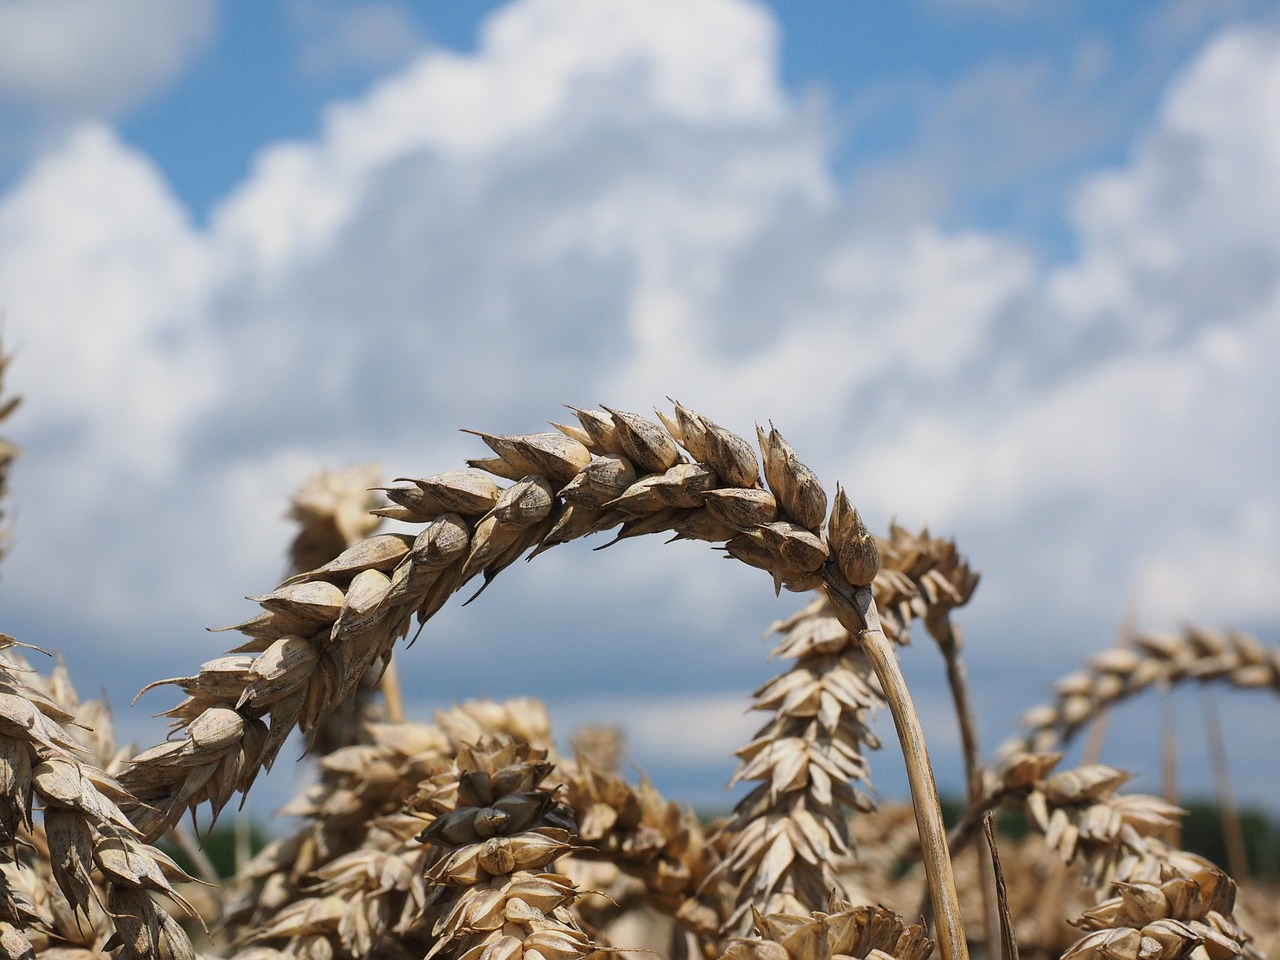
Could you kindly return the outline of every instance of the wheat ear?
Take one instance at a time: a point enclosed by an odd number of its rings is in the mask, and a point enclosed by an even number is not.
[[[293,950],[303,939],[348,952],[389,932],[399,937],[417,934],[425,951],[432,944],[417,921],[425,903],[424,875],[431,850],[415,840],[424,825],[420,817],[403,815],[404,808],[425,781],[454,765],[458,750],[490,735],[504,735],[544,750],[550,746],[550,731],[545,709],[535,701],[520,699],[501,703],[471,701],[437,715],[434,723],[375,724],[371,727],[372,743],[348,746],[320,759],[322,778],[285,807],[283,812],[304,818],[302,828],[269,844],[243,869],[244,889],[227,910],[226,930],[232,940],[265,943],[283,939]],[[260,944],[258,950],[277,949]]]
[[[1234,631],[1224,632],[1189,626],[1180,634],[1150,632],[1133,635],[1121,645],[1092,657],[1086,669],[1063,678],[1054,684],[1055,700],[1025,712],[1019,723],[1027,730],[1000,747],[999,755],[1006,757],[1020,753],[1055,750],[1068,743],[1087,724],[1115,704],[1154,686],[1170,686],[1190,681],[1224,683],[1243,689],[1267,689],[1280,694],[1280,647],[1265,644],[1249,634]]]
[[[872,810],[874,801],[856,784],[867,781],[866,749],[879,747],[878,739],[867,725],[871,711],[886,704],[874,684],[871,666],[858,645],[821,600],[771,628],[783,636],[772,655],[795,658],[793,667],[754,693],[753,708],[774,714],[738,754],[741,762],[732,782],[760,781],[735,808],[734,816],[723,829],[728,839],[724,856],[706,882],[726,884],[733,892],[732,909],[723,930],[742,936],[751,925],[753,909],[768,914],[806,914],[827,904],[832,896],[848,896],[836,872],[839,861],[851,853],[847,824],[850,812]]]
[[[1087,932],[1063,953],[1062,960],[1179,960],[1184,957],[1218,960],[1240,957],[1247,952],[1248,935],[1230,918],[1235,904],[1235,883],[1217,868],[1207,867],[1184,874],[1166,870],[1161,881],[1116,883],[1118,894],[1083,912],[1072,924]]]
[[[0,920],[6,925],[0,933],[11,956],[29,955],[59,940],[94,949],[118,948],[120,958],[195,958],[186,933],[152,897],[159,893],[194,915],[195,911],[172,885],[193,880],[167,856],[144,843],[117,805],[129,798],[116,780],[83,756],[87,752],[66,729],[76,718],[45,692],[20,680],[19,675],[33,672],[15,651],[19,645],[12,637],[0,636],[0,834],[17,852],[9,855],[0,887]],[[54,692],[79,703],[64,674],[53,682]],[[37,799],[43,812],[38,821],[32,813]],[[31,898],[20,895],[34,889],[45,889]]]
[[[668,916],[675,918],[707,953],[717,944],[725,912],[718,901],[709,903],[699,899],[717,858],[695,814],[665,799],[646,777],[633,787],[615,772],[601,768],[579,754],[576,762],[559,762],[555,774],[562,786],[565,802],[572,808],[579,827],[575,859],[607,861],[642,883],[646,902]]]
[[[479,469],[428,477],[388,490],[387,516],[428,525],[417,537],[389,534],[363,540],[335,560],[261,598],[264,613],[239,627],[251,638],[237,655],[211,662],[196,676],[172,679],[189,696],[169,712],[181,736],[140,754],[124,777],[127,787],[148,807],[134,810],[135,820],[148,836],[161,832],[187,809],[209,800],[216,815],[236,791],[247,789],[261,768],[270,764],[293,726],[309,730],[348,693],[370,665],[385,658],[415,612],[421,623],[434,614],[454,591],[479,576],[485,584],[527,551],[544,548],[622,523],[620,537],[659,532],[723,542],[730,556],[768,571],[777,587],[827,590],[837,617],[865,648],[890,702],[907,766],[923,841],[928,877],[938,910],[944,960],[967,956],[937,799],[920,725],[871,595],[874,541],[851,509],[834,511],[822,536],[827,501],[820,484],[776,430],[759,431],[767,490],[760,481],[761,468],[747,442],[678,404],[666,427],[624,411],[578,411],[580,426],[529,436],[481,436],[498,457],[478,462],[502,478],[521,477],[504,490]]]
[[[1099,890],[1115,889],[1121,892],[1125,905],[1123,911],[1107,900],[1078,925],[1098,933],[1103,917],[1115,921],[1115,943],[1107,935],[1087,936],[1076,945],[1083,960],[1094,955],[1138,960],[1136,941],[1131,942],[1130,920],[1203,919],[1208,909],[1216,912],[1207,920],[1219,936],[1233,942],[1232,955],[1240,956],[1249,937],[1232,917],[1235,884],[1210,863],[1196,855],[1170,847],[1162,838],[1184,812],[1159,798],[1141,795],[1118,795],[1117,790],[1129,777],[1128,773],[1097,763],[1058,773],[1052,772],[1062,754],[1025,754],[1012,759],[999,773],[990,775],[984,806],[1000,805],[1024,808],[1032,825],[1044,834],[1047,846],[1067,864],[1082,862],[1085,882]],[[1170,908],[1148,889],[1179,877],[1188,897],[1203,887],[1211,906],[1192,917],[1176,904]],[[1183,951],[1156,955],[1167,960],[1183,956],[1206,938],[1189,935],[1175,942]],[[975,816],[970,809],[956,827],[957,844],[972,835]],[[1157,905],[1127,913],[1134,898]],[[1161,949],[1174,950],[1173,939]],[[1221,891],[1215,898],[1207,893],[1215,888]]]

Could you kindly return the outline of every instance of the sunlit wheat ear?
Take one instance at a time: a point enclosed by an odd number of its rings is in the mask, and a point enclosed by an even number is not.
[[[1189,956],[1230,958],[1242,956],[1248,938],[1242,929],[1230,919],[1235,903],[1235,883],[1217,868],[1208,867],[1183,875],[1170,872],[1161,881],[1117,883],[1118,894],[1086,911],[1071,923],[1086,933],[1063,953],[1064,960],[1167,960]]]
[[[783,636],[773,653],[796,658],[792,668],[754,693],[753,708],[772,713],[773,717],[737,755],[742,759],[733,781],[758,781],[758,785],[739,803],[724,830],[728,842],[723,858],[706,882],[726,886],[734,895],[724,931],[741,935],[751,927],[753,909],[772,914],[806,914],[845,892],[836,870],[850,852],[847,819],[852,812],[872,809],[871,797],[858,786],[869,779],[865,750],[879,748],[879,740],[867,725],[872,710],[887,705],[876,688],[871,667],[848,632],[814,604],[772,628]]]
[[[140,754],[122,777],[141,804],[130,813],[146,836],[158,836],[188,810],[208,802],[215,815],[273,761],[291,729],[311,730],[351,691],[369,666],[384,659],[415,616],[420,623],[433,616],[453,593],[471,583],[472,598],[516,559],[555,538],[566,540],[620,524],[617,539],[660,531],[682,537],[723,539],[728,555],[767,571],[776,589],[824,589],[835,614],[867,651],[894,714],[924,843],[930,886],[938,903],[943,960],[966,956],[938,802],[918,717],[880,622],[871,587],[850,582],[832,557],[857,553],[848,543],[864,537],[860,525],[842,520],[823,534],[827,495],[776,429],[759,430],[768,492],[755,484],[734,487],[725,476],[746,483],[753,475],[746,461],[747,443],[676,403],[671,432],[658,423],[625,411],[579,411],[580,427],[562,433],[483,437],[504,465],[487,462],[502,480],[526,474],[506,488],[476,469],[418,478],[387,491],[397,519],[424,525],[402,556],[370,558],[362,540],[325,570],[320,568],[256,599],[264,612],[239,627],[250,639],[231,655],[205,664],[198,674],[169,680],[188,695],[170,711],[177,737]],[[563,492],[589,490],[577,478],[604,455],[627,460],[637,479],[618,494],[574,503]],[[565,525],[565,516],[578,505],[587,512]],[[680,451],[702,454],[694,470]]]
[[[572,811],[543,783],[554,767],[544,752],[501,735],[491,735],[459,751],[454,769],[424,786],[410,803],[410,809],[432,818],[418,838],[442,853],[428,871],[427,916],[436,918],[431,931],[437,940],[429,955],[574,960],[586,956],[594,947],[569,910],[578,893],[566,879],[554,872],[554,860],[569,852],[577,834]]]
[[[775,717],[739,755],[744,761],[734,779],[760,779],[760,785],[742,801],[726,831],[729,847],[714,879],[730,881],[736,907],[729,929],[740,934],[749,926],[752,905],[768,912],[802,913],[821,908],[841,883],[831,872],[849,852],[846,827],[847,813],[870,808],[870,800],[855,785],[869,778],[864,748],[880,745],[865,725],[868,712],[887,705],[854,636],[840,623],[827,599],[820,597],[774,628],[783,636],[773,655],[797,658],[793,668],[756,693],[755,708],[775,711]],[[843,491],[838,489],[828,526],[835,560],[847,576],[871,583],[886,634],[905,644],[912,622],[920,618],[956,662],[960,636],[949,615],[970,600],[979,576],[966,565],[952,541],[912,534],[895,524],[885,540],[871,535]],[[970,714],[962,724],[974,728]]]
[[[1024,754],[1011,759],[999,773],[990,774],[984,806],[1005,805],[1024,809],[1032,826],[1043,833],[1047,846],[1066,863],[1081,865],[1085,883],[1100,892],[1131,889],[1125,904],[1137,898],[1158,904],[1148,888],[1182,877],[1189,896],[1192,887],[1202,887],[1208,910],[1217,911],[1210,922],[1223,938],[1235,944],[1225,956],[1239,956],[1248,937],[1233,918],[1234,885],[1219,869],[1200,856],[1171,847],[1161,837],[1185,812],[1161,799],[1142,795],[1119,795],[1117,790],[1131,775],[1099,763],[1054,773],[1061,754]],[[1129,957],[1131,945],[1121,913],[1105,900],[1102,909],[1080,925],[1097,932],[1104,917],[1116,920],[1117,956]],[[1107,936],[1086,937],[1076,945],[1086,957],[1096,952],[1109,957]],[[956,827],[957,843],[971,834],[974,812],[971,808]],[[1151,920],[1171,918],[1152,914]],[[1184,956],[1176,951],[1167,956]]]
[[[578,826],[578,842],[574,855],[579,859],[610,862],[643,884],[646,903],[681,923],[706,951],[718,942],[724,907],[715,897],[698,898],[717,858],[694,812],[666,800],[646,777],[633,786],[616,773],[600,768],[580,753],[577,762],[561,761],[553,775],[561,781],[565,802],[573,809]]]
[[[1052,750],[1066,745],[1085,725],[1113,705],[1149,689],[1193,681],[1222,683],[1244,689],[1268,689],[1280,694],[1280,647],[1264,643],[1249,634],[1234,631],[1226,632],[1190,626],[1181,633],[1140,633],[1124,641],[1122,645],[1094,656],[1085,670],[1069,675],[1054,684],[1055,700],[1027,711],[1019,723],[1027,730],[1001,746],[1000,756],[1011,756],[1021,752]]]
[[[341,951],[372,943],[382,935],[406,943],[421,941],[424,953],[433,942],[420,917],[425,903],[425,868],[433,859],[432,851],[415,838],[424,826],[422,818],[401,813],[422,784],[452,767],[459,748],[496,733],[545,749],[551,741],[546,709],[538,702],[520,698],[502,703],[471,701],[437,715],[434,723],[375,724],[372,743],[348,746],[321,758],[322,779],[290,802],[282,811],[305,819],[301,829],[270,844],[242,871],[247,883],[227,911],[226,928],[232,941],[258,940],[260,950],[273,941],[288,942],[301,918],[307,918],[308,939]],[[342,913],[325,914],[340,901],[347,906]]]
[[[12,926],[2,932],[11,956],[34,956],[36,950],[62,941],[93,946],[119,946],[119,957],[195,957],[186,935],[154,897],[158,893],[194,916],[194,911],[173,886],[191,880],[169,857],[144,843],[117,805],[130,799],[114,778],[85,758],[86,751],[66,729],[76,717],[46,692],[23,680],[33,672],[14,649],[20,646],[12,637],[0,636],[0,815],[0,836],[13,847],[5,873],[28,873],[27,880],[57,889],[58,897],[22,897],[23,881],[0,883],[0,919]],[[79,700],[65,675],[39,683],[73,709]]]
[[[927,960],[935,947],[922,925],[906,923],[881,906],[855,906],[835,899],[827,912],[815,911],[806,915],[764,914],[754,911],[753,922],[758,938],[732,940],[721,960],[839,960],[846,957],[873,960]]]
[[[185,731],[207,711],[227,709],[240,715],[240,736],[227,727],[228,742],[186,739],[145,756],[128,775],[145,800],[159,804],[157,813],[139,812],[150,828],[207,799],[218,809],[235,789],[247,787],[261,764],[270,762],[288,730],[298,723],[309,729],[333,704],[334,696],[354,683],[353,668],[373,661],[408,630],[411,616],[426,620],[456,590],[475,577],[490,578],[551,532],[576,504],[603,511],[598,528],[621,524],[624,536],[643,530],[738,540],[750,545],[751,559],[789,584],[789,576],[811,580],[811,570],[796,568],[793,555],[808,539],[790,529],[759,533],[749,511],[726,513],[740,523],[736,530],[714,520],[708,503],[713,493],[733,494],[732,488],[705,489],[706,474],[678,469],[679,447],[661,427],[633,414],[580,411],[581,430],[595,449],[564,433],[485,438],[514,472],[540,467],[546,475],[530,474],[503,490],[492,477],[471,469],[426,477],[387,491],[398,519],[426,525],[416,536],[395,534],[370,537],[260,599],[263,613],[239,626],[249,639],[230,656],[209,662],[198,675],[173,680],[189,698],[168,712]],[[744,443],[679,406],[676,413],[718,440],[712,461],[741,478],[750,477]],[[776,481],[808,492],[794,509],[812,509],[812,486],[786,479],[800,469],[782,451]],[[601,464],[615,478],[603,487],[590,478],[600,476]],[[775,448],[783,443],[773,430]]]

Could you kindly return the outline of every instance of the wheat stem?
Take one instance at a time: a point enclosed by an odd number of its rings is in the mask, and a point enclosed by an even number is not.
[[[922,728],[892,646],[880,628],[874,599],[869,587],[856,588],[849,593],[839,578],[828,575],[825,579],[827,592],[837,616],[846,629],[859,639],[872,664],[889,704],[905,763],[920,838],[926,877],[937,917],[939,945],[943,960],[968,960],[968,951],[940,805]]]

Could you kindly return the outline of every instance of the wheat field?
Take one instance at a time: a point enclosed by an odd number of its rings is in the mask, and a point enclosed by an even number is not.
[[[650,417],[616,409],[573,409],[574,421],[534,435],[476,434],[489,452],[464,467],[380,484],[368,469],[315,476],[293,498],[292,575],[253,598],[259,610],[234,628],[234,644],[181,677],[138,681],[170,690],[169,735],[143,751],[117,744],[108,708],[78,695],[69,669],[13,637],[0,638],[0,957],[53,959],[136,958],[561,960],[634,953],[680,959],[782,960],[1061,957],[1073,960],[1219,960],[1267,955],[1280,934],[1276,892],[1179,847],[1180,808],[1166,799],[1123,792],[1128,773],[1097,762],[1061,769],[1064,745],[1116,703],[1146,689],[1191,681],[1280,691],[1280,651],[1247,636],[1202,629],[1132,636],[1067,679],[988,762],[977,737],[957,613],[973,598],[979,577],[952,541],[896,527],[875,536],[843,489],[825,487],[771,423],[751,442],[676,402]],[[743,700],[763,721],[739,752],[735,780],[751,787],[728,816],[706,823],[644,779],[624,776],[620,738],[608,728],[582,732],[569,753],[556,750],[547,709],[536,699],[464,702],[431,718],[406,717],[394,658],[432,655],[429,641],[399,652],[454,595],[475,596],[513,562],[606,530],[618,541],[646,534],[697,541],[762,572],[761,588],[796,592],[798,611],[770,628],[782,672]],[[284,808],[302,823],[219,877],[199,846],[220,816],[272,768],[295,729],[316,761],[317,779]],[[935,643],[945,662],[966,757],[967,806],[947,831],[919,720],[896,656],[913,631]],[[871,789],[870,752],[882,746],[868,719],[880,708],[891,714],[911,787],[911,804],[877,808]],[[1021,841],[993,831],[993,812],[1018,811],[1031,830]],[[17,449],[0,441],[0,481]]]

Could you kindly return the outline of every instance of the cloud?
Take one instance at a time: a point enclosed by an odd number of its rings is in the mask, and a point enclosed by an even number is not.
[[[192,415],[214,402],[219,391],[217,349],[201,321],[211,288],[206,249],[150,161],[124,148],[107,128],[92,124],[81,128],[0,201],[0,284],[4,307],[12,315],[22,359],[14,373],[20,388],[28,393],[27,418],[35,432],[62,436],[80,456],[143,475],[172,477]]]
[[[914,215],[867,221],[859,192],[830,173],[826,115],[787,96],[777,79],[777,30],[761,7],[729,0],[650,4],[521,0],[488,20],[474,55],[429,50],[357,99],[331,106],[316,140],[268,145],[245,180],[195,228],[152,165],[102,126],[86,126],[52,150],[0,201],[0,296],[22,351],[11,372],[27,400],[17,439],[29,450],[18,479],[19,531],[3,585],[19,638],[42,643],[51,629],[71,664],[157,675],[185,670],[223,648],[198,629],[249,615],[239,597],[268,589],[280,575],[285,492],[315,466],[378,459],[392,475],[450,470],[481,451],[458,427],[527,432],[566,415],[558,405],[606,403],[641,412],[670,394],[743,433],[771,417],[829,486],[842,480],[877,527],[896,517],[955,535],[988,577],[966,617],[975,662],[1074,661],[1106,642],[1134,588],[1151,616],[1235,617],[1275,633],[1277,437],[1266,414],[1278,404],[1268,360],[1280,354],[1280,272],[1275,242],[1280,45],[1264,27],[1225,31],[1178,77],[1126,164],[1082,179],[1070,210],[1079,256],[1048,263],[1017,239]],[[767,670],[759,632],[797,600],[773,598],[766,578],[688,545],[624,544],[598,555],[572,545],[514,569],[465,612],[449,606],[404,662],[417,696],[442,700],[474,693],[613,696],[627,689],[638,744],[670,739],[676,691],[686,718],[727,734],[727,689],[749,690]],[[987,727],[1027,706],[1004,686],[984,706]]]
[[[305,3],[292,2],[286,7],[299,35],[298,65],[304,74],[329,74],[346,70],[375,71],[400,66],[424,44],[408,10],[393,3],[374,2],[352,7],[313,0]]]
[[[211,37],[216,24],[217,11],[213,0],[174,4],[159,0],[124,0],[105,5],[88,0],[11,0],[0,5],[0,102],[64,116],[111,115],[130,107],[169,82]]]

